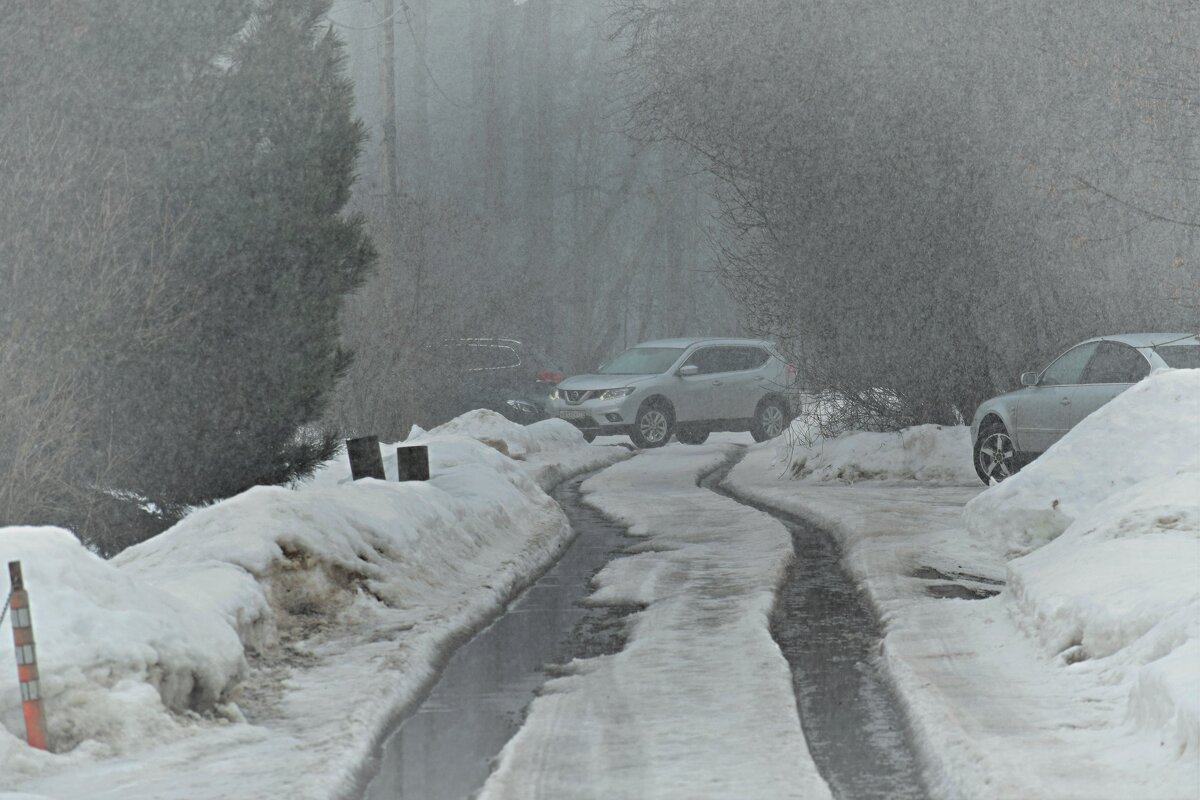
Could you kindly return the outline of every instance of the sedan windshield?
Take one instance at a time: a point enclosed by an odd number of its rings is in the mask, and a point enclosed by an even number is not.
[[[666,371],[678,358],[683,352],[682,348],[647,347],[628,350],[598,369],[599,374],[632,375],[658,374]]]
[[[1156,352],[1168,366],[1175,368],[1200,368],[1200,345],[1176,345],[1172,346],[1162,346],[1154,348]]]

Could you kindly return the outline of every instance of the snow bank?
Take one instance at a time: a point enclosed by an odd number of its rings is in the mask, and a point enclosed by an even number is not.
[[[794,422],[792,430],[776,444],[778,464],[794,477],[816,481],[839,481],[850,483],[870,479],[909,480],[953,484],[978,482],[972,464],[970,430],[964,426],[919,425],[894,432],[852,432],[830,439],[811,440],[804,422]]]
[[[526,426],[509,420],[497,412],[485,409],[479,409],[464,414],[427,432],[415,426],[406,444],[421,444],[433,438],[452,436],[461,436],[477,440],[517,460],[524,460],[537,453],[558,451],[579,446],[586,443],[582,433],[572,424],[560,419],[547,419]]]
[[[1111,681],[1129,683],[1128,717],[1192,759],[1200,755],[1200,471],[1192,471],[1154,481],[1143,481],[1117,493],[1082,514],[1054,541],[1008,564],[1011,599],[1023,628],[1068,665],[1096,659],[1094,667]]]
[[[1012,611],[1024,630],[1063,663],[1095,671],[1109,684],[1128,687],[1128,719],[1150,730],[1181,755],[1195,760],[1200,751],[1200,551],[1200,369],[1157,372],[1085,419],[1035,462],[1010,479],[987,490],[967,505],[963,520],[973,536],[1001,541],[1012,553],[1026,553],[1008,563],[1008,585]]]
[[[85,740],[96,740],[115,752],[136,744],[146,735],[168,736],[172,725],[164,711],[215,711],[245,670],[242,645],[235,628],[218,609],[173,594],[92,554],[69,532],[56,528],[0,527],[0,563],[20,559],[31,596],[31,614],[37,642],[42,691],[48,707],[71,710],[49,715],[50,733],[57,750],[72,749]],[[0,725],[13,734],[25,734],[14,672],[0,694]],[[10,670],[15,662],[11,637],[6,629],[0,637],[0,662]]]
[[[100,796],[110,788],[126,797],[327,797],[349,784],[392,716],[426,686],[456,641],[481,625],[567,545],[571,532],[564,515],[536,480],[546,465],[570,461],[577,470],[596,468],[628,455],[624,449],[590,447],[576,431],[549,424],[525,429],[475,413],[419,438],[430,449],[430,482],[350,481],[344,454],[298,488],[260,487],[195,512],[166,532],[106,562],[87,551],[66,531],[42,528],[0,528],[0,561],[23,560],[37,635],[52,748],[61,755],[36,753],[25,746],[17,691],[0,691],[0,789],[17,788],[57,797]],[[176,765],[207,760],[210,772],[229,779],[190,785]],[[14,663],[10,637],[0,636],[0,662]],[[508,458],[504,450],[543,459],[540,467]],[[169,744],[161,769],[145,750]],[[103,762],[127,755],[120,770]],[[394,449],[384,466],[395,477]]]
[[[991,488],[967,505],[963,523],[973,535],[1004,542],[1013,554],[1026,553],[1060,535],[1075,519],[1110,496],[1144,481],[1157,482],[1181,473],[1200,471],[1200,370],[1159,370],[1084,419],[1044,454],[1013,477]]]

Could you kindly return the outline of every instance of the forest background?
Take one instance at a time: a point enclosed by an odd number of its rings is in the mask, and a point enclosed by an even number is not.
[[[331,454],[343,435],[403,436],[411,425],[440,422],[442,373],[425,344],[452,337],[514,336],[546,352],[567,372],[589,370],[624,347],[657,336],[746,333],[780,340],[808,387],[850,398],[853,422],[883,427],[958,420],[1083,336],[1126,330],[1195,330],[1200,313],[1197,183],[1200,152],[1200,9],[1186,0],[959,2],[640,0],[104,0],[96,3],[0,1],[5,17],[0,72],[0,523],[66,524],[105,552],[154,533],[193,507],[261,483],[286,483]]]

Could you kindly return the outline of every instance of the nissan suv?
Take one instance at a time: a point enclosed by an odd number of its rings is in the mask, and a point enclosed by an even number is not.
[[[580,428],[589,441],[602,434],[629,435],[636,446],[644,448],[666,445],[673,434],[685,444],[703,444],[711,431],[749,431],[758,442],[780,435],[792,419],[787,395],[796,373],[769,341],[728,338],[680,338],[646,342],[633,347],[602,366],[594,374],[575,376],[562,381],[551,394],[547,407],[548,414],[571,422]]]

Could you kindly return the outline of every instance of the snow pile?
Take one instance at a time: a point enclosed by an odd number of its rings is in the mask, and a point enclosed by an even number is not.
[[[963,522],[973,535],[1005,544],[1012,554],[1026,553],[1058,536],[1075,520],[1110,496],[1143,482],[1158,482],[1176,475],[1200,470],[1200,370],[1159,370],[1084,419],[1051,448],[1012,478],[992,487],[967,505]]]
[[[1154,481],[1143,481],[1112,496],[1081,515],[1056,540],[1008,564],[1010,596],[1024,628],[1067,664],[1096,660],[1094,667],[1114,682],[1130,682],[1129,717],[1193,760],[1200,755],[1200,471],[1192,471]]]
[[[996,536],[1016,550],[1036,548],[1008,564],[1009,597],[1021,626],[1062,662],[1098,672],[1107,683],[1128,685],[1128,717],[1192,760],[1200,751],[1200,369],[1156,373],[1092,414],[1025,470],[970,502],[963,517],[976,537]]]
[[[547,419],[526,426],[509,420],[497,412],[485,409],[478,409],[464,414],[427,432],[415,426],[405,444],[421,444],[432,438],[451,436],[461,436],[477,440],[517,460],[525,460],[533,454],[570,448],[585,444],[582,433],[573,425],[561,419]]]
[[[776,445],[778,461],[796,478],[818,481],[839,481],[850,483],[868,479],[907,480],[952,484],[978,482],[972,464],[970,430],[964,426],[947,427],[929,424],[911,427],[895,432],[853,432],[829,439],[818,439],[809,443],[803,423],[793,423],[793,429]]]
[[[56,749],[68,750],[89,739],[103,744],[119,751],[149,733],[166,737],[173,726],[164,711],[217,711],[245,669],[243,650],[236,629],[218,609],[170,593],[92,554],[70,533],[59,528],[0,527],[0,561],[20,560],[31,597],[31,616],[37,641],[42,692],[49,707],[71,711],[49,714],[50,730]],[[7,673],[0,696],[0,722],[7,731],[24,736],[24,727],[14,673]],[[11,637],[6,629],[0,637],[0,660],[9,670],[15,662]]]
[[[259,487],[193,513],[166,532],[105,562],[88,552],[66,530],[0,528],[0,562],[22,559],[31,598],[52,747],[60,756],[27,749],[16,686],[0,694],[0,786],[60,797],[84,796],[117,779],[129,797],[328,796],[351,782],[389,719],[425,687],[457,641],[484,623],[565,547],[572,533],[560,509],[538,484],[536,470],[471,437],[429,433],[420,438],[429,448],[431,481],[397,483],[394,449],[384,465],[393,481],[350,480],[344,454],[299,488]],[[572,447],[557,425],[521,434],[491,425],[530,452],[554,452],[589,469],[626,456],[623,448]],[[229,780],[190,786],[172,765],[199,759]],[[0,636],[0,662],[14,663],[10,636]],[[165,744],[162,770],[142,751]],[[113,757],[126,761],[120,770],[104,766]],[[263,760],[281,762],[263,771]]]

